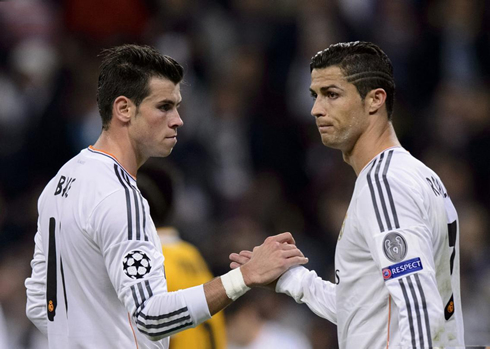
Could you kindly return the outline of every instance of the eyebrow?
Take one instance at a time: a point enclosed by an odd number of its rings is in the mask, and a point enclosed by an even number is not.
[[[335,84],[331,84],[331,85],[321,87],[320,90],[321,93],[323,93],[327,92],[330,88],[334,88],[338,89],[342,91],[344,91],[345,90]],[[316,92],[310,88],[310,93],[315,94],[316,94]]]
[[[181,104],[182,100],[180,100],[180,101],[176,103],[175,101],[167,99],[162,100],[157,102],[159,104],[169,104],[179,106]]]

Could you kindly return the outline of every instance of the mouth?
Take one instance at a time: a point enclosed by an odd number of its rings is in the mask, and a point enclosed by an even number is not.
[[[334,125],[328,124],[321,124],[317,125],[317,126],[320,133],[327,132],[334,127],[332,126]]]

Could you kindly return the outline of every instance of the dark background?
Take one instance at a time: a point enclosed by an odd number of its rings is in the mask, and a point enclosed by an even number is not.
[[[317,52],[338,41],[366,40],[375,42],[390,56],[395,69],[397,93],[393,122],[403,146],[440,175],[459,213],[461,225],[461,277],[467,345],[490,344],[490,247],[489,235],[490,183],[490,1],[478,0],[307,0],[169,0],[81,0],[47,1],[0,1],[0,304],[6,320],[8,348],[44,348],[45,343],[25,316],[24,280],[30,273],[29,261],[32,257],[37,216],[36,201],[42,189],[63,163],[96,140],[102,128],[95,99],[100,49],[123,43],[150,44],[181,62],[186,71],[181,112],[185,125],[179,132],[179,142],[171,156],[163,161],[178,174],[174,222],[184,238],[198,246],[216,276],[228,270],[228,253],[260,244],[267,235],[291,230],[303,252],[311,259],[308,267],[332,281],[335,244],[354,185],[355,173],[342,160],[341,152],[323,147],[310,110],[313,103],[309,94],[309,59]],[[306,335],[314,348],[336,348],[335,327],[285,296],[270,294],[267,302],[261,302],[265,320]]]

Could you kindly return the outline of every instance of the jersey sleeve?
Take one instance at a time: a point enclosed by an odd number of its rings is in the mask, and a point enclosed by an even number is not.
[[[336,308],[336,285],[320,278],[315,271],[311,271],[302,266],[298,266],[290,269],[279,278],[276,285],[276,292],[286,294],[292,297],[298,303],[304,303],[317,315],[330,321],[335,324],[337,323]]]
[[[357,199],[356,213],[358,212],[357,222],[358,228],[365,238],[372,256],[379,271],[379,277],[383,279],[391,297],[398,308],[398,325],[401,335],[400,344],[413,347],[432,347],[432,337],[443,327],[444,319],[442,300],[437,287],[431,227],[427,213],[431,208],[418,183],[404,174],[398,174],[375,179],[367,178],[368,183],[361,191]]]
[[[27,298],[26,311],[26,315],[43,334],[47,336],[47,323],[46,288],[46,259],[43,251],[42,238],[39,230],[35,235],[35,249],[33,258],[31,262],[32,272],[30,277],[26,279],[25,283]]]
[[[145,215],[142,197],[138,192],[134,191],[129,202],[127,193],[122,190],[113,193],[102,201],[94,210],[89,222],[94,241],[100,249],[111,282],[120,299],[133,319],[138,330],[150,339],[155,341],[190,327],[194,327],[211,317],[202,285],[174,292],[167,292],[167,288],[163,263],[164,259],[159,245],[155,246],[153,223],[145,221]]]

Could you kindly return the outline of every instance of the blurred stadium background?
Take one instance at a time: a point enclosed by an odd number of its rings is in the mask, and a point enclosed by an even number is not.
[[[312,101],[308,91],[310,56],[338,41],[369,40],[381,46],[393,61],[397,86],[394,124],[404,147],[440,174],[459,212],[461,224],[461,277],[467,345],[490,345],[490,0],[267,0],[28,0],[0,2],[0,303],[3,314],[5,348],[45,348],[45,342],[26,318],[24,280],[29,275],[37,217],[36,202],[42,188],[63,163],[96,140],[101,127],[95,99],[100,49],[123,43],[147,43],[182,62],[186,71],[181,112],[185,125],[179,132],[179,142],[167,162],[180,171],[174,223],[185,239],[197,245],[215,275],[228,271],[228,253],[260,244],[267,235],[290,230],[310,262],[308,266],[332,281],[335,243],[356,180],[352,169],[343,162],[340,152],[323,147],[310,111]],[[258,308],[261,320],[306,337],[314,348],[336,348],[335,327],[285,296],[266,293],[250,304]]]

